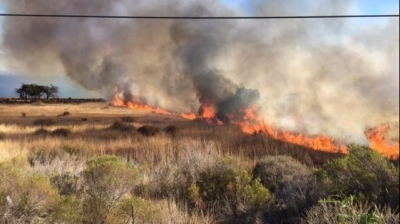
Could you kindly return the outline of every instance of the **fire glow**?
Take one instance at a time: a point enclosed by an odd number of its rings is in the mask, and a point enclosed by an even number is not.
[[[348,151],[345,145],[336,143],[334,139],[323,135],[313,136],[309,136],[303,133],[293,133],[289,131],[277,131],[267,124],[259,113],[259,109],[256,104],[251,107],[241,110],[242,117],[236,120],[232,114],[225,115],[231,120],[228,122],[239,126],[244,133],[249,134],[257,133],[266,134],[275,139],[303,146],[322,151],[333,152],[347,153]],[[202,104],[198,114],[192,113],[184,113],[176,114],[157,107],[152,107],[146,104],[140,104],[132,102],[125,102],[117,96],[114,97],[114,106],[120,106],[138,110],[151,112],[166,115],[178,115],[187,120],[203,119],[208,124],[213,125],[223,125],[223,122],[216,118],[215,109],[208,105]],[[383,154],[388,157],[397,158],[399,157],[399,146],[398,142],[390,146],[386,141],[385,135],[388,130],[388,125],[383,125],[379,127],[367,129],[365,133],[370,143],[369,146],[373,149]]]

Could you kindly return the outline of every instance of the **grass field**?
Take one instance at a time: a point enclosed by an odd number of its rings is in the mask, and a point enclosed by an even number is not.
[[[134,223],[262,223],[266,220],[274,220],[283,223],[301,222],[306,213],[307,209],[318,204],[318,199],[330,195],[329,188],[318,183],[314,173],[333,160],[344,157],[343,155],[317,151],[304,147],[275,140],[263,135],[246,135],[236,126],[210,126],[199,120],[191,121],[185,120],[178,116],[153,114],[110,105],[105,103],[59,104],[34,103],[26,104],[0,105],[0,162],[4,167],[15,166],[23,172],[20,174],[0,172],[0,197],[12,195],[13,203],[8,204],[4,199],[0,200],[1,214],[10,223],[30,222],[35,223],[123,223],[137,221]],[[292,195],[308,194],[307,199],[290,198],[288,190],[280,191],[264,182],[260,173],[262,186],[255,178],[254,169],[267,158],[278,158],[270,161],[283,161],[278,163],[272,162],[269,170],[283,173],[278,175],[286,185],[292,187]],[[40,190],[25,189],[23,184],[33,175],[38,175],[51,184],[44,190],[44,182],[39,186]],[[22,182],[15,185],[20,195],[26,194],[28,198],[22,198],[10,192],[10,186],[5,181],[11,174],[17,176]],[[52,202],[44,196],[51,193],[53,188],[57,190],[58,202]],[[92,186],[86,173],[94,172],[99,182]],[[398,213],[389,210],[383,217],[398,219]],[[99,167],[92,168],[91,164],[101,163],[102,158],[111,159]],[[116,197],[103,201],[104,195],[116,195],[115,191],[122,193]],[[123,162],[125,168],[121,168],[117,159],[104,156],[115,155]],[[136,174],[131,177],[125,165],[135,170]],[[103,179],[107,184],[101,188],[96,187]],[[96,194],[104,189],[109,190],[100,197]],[[310,210],[310,218],[317,212],[325,212],[318,210]],[[380,204],[393,206],[387,200]],[[98,168],[103,171],[99,173],[92,171]],[[384,158],[389,167],[394,166]],[[294,186],[304,186],[301,191]],[[325,190],[315,190],[320,186]],[[115,182],[121,185],[109,184]],[[19,200],[22,204],[14,203]],[[306,181],[300,183],[298,179]],[[232,201],[232,197],[238,198]]]

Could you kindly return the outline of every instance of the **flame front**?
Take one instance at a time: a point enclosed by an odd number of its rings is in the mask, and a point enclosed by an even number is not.
[[[383,125],[376,127],[372,128],[368,128],[365,132],[365,134],[368,139],[370,143],[370,148],[371,148],[384,154],[389,157],[399,158],[399,144],[398,142],[394,142],[391,144],[389,144],[386,138],[389,129],[389,125],[387,124],[383,124]]]
[[[275,130],[266,123],[263,119],[260,122],[259,117],[260,117],[259,112],[257,105],[253,105],[252,107],[244,110],[243,122],[233,122],[240,126],[243,132],[250,134],[255,133],[265,133],[271,136],[272,138],[295,144],[304,146],[318,150],[332,152],[336,152],[347,153],[347,149],[345,145],[341,144],[335,144],[334,139],[328,137],[323,135],[312,137],[302,133],[298,134],[293,133],[289,131],[285,131],[279,132]]]
[[[140,104],[132,102],[125,102],[117,96],[115,96],[114,99],[113,104],[116,106],[123,106],[128,108],[133,109],[144,111],[152,112],[154,113],[167,115],[171,115],[174,114],[170,112],[165,110],[158,107],[152,107],[146,104]]]
[[[252,107],[241,110],[242,117],[239,119],[232,114],[225,115],[230,119],[230,123],[238,125],[244,133],[250,134],[257,133],[266,134],[275,139],[303,146],[322,151],[341,153],[349,153],[345,145],[338,143],[332,138],[323,135],[313,136],[309,136],[303,133],[295,133],[288,131],[277,131],[266,123],[260,114],[257,105],[253,105]],[[223,122],[216,117],[215,109],[211,106],[206,104],[201,105],[198,115],[194,113],[184,113],[176,114],[157,107],[153,107],[146,104],[142,104],[131,102],[125,102],[116,95],[113,102],[115,106],[122,106],[133,109],[168,115],[178,115],[185,119],[191,120],[198,119],[203,119],[209,124],[223,125]],[[383,125],[376,128],[371,128],[366,130],[365,133],[370,143],[369,147],[382,153],[388,157],[395,158],[399,157],[399,142],[389,145],[386,141],[386,134],[388,130],[388,125]]]

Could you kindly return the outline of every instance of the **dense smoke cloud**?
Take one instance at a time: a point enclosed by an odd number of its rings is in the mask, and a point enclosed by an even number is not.
[[[196,112],[202,103],[217,107],[217,118],[227,120],[226,115],[256,102],[261,107],[267,122],[290,130],[348,138],[352,141],[364,142],[364,128],[386,122],[395,123],[399,120],[399,28],[398,18],[388,19],[371,27],[362,26],[363,19],[282,20],[146,20],[76,18],[5,18],[3,25],[3,51],[9,67],[17,71],[37,75],[47,75],[62,72],[85,88],[100,92],[106,97],[112,97],[116,85],[126,99],[146,103],[176,112]],[[342,0],[304,1],[291,0],[281,1],[254,1],[246,7],[246,12],[232,9],[217,1],[207,1],[87,0],[52,1],[51,5],[47,0],[7,0],[5,4],[7,13],[111,15],[203,16],[268,15],[318,15],[348,14],[354,12],[355,1]]]

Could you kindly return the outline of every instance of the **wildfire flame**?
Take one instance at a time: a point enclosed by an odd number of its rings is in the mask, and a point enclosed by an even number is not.
[[[230,123],[238,125],[244,133],[250,134],[257,133],[262,133],[267,134],[273,138],[279,140],[303,146],[322,151],[332,152],[349,153],[345,145],[338,143],[332,138],[323,135],[313,136],[309,136],[303,133],[298,133],[298,134],[288,131],[277,131],[267,124],[261,117],[258,106],[254,104],[251,108],[246,108],[241,111],[242,116],[239,120],[232,114],[225,115],[230,119]],[[115,106],[121,106],[133,109],[168,115],[178,115],[185,119],[191,120],[198,119],[203,119],[209,124],[221,125],[224,123],[217,118],[216,117],[215,109],[211,106],[206,104],[202,104],[198,114],[192,113],[184,113],[176,114],[157,107],[152,107],[146,104],[130,102],[125,102],[116,95],[113,102]],[[388,125],[383,125],[376,128],[367,129],[365,133],[370,142],[370,148],[378,151],[391,158],[399,158],[399,144],[398,142],[390,146],[386,141],[386,133],[389,127]]]
[[[147,111],[160,114],[168,115],[172,115],[172,113],[158,107],[152,107],[146,104],[140,104],[132,102],[125,102],[117,96],[116,97],[115,95],[113,104],[116,106],[123,106],[132,109],[142,110],[143,111]]]
[[[253,105],[252,107],[244,110],[244,117],[243,122],[233,122],[239,125],[244,133],[250,133],[248,134],[263,132],[261,133],[266,133],[275,139],[300,145],[312,148],[316,150],[335,152],[347,153],[347,149],[345,145],[336,145],[334,139],[322,135],[313,137],[301,133],[297,134],[287,131],[278,132],[268,125],[263,120],[259,121],[258,109],[257,105]]]
[[[398,158],[399,156],[399,143],[395,142],[391,144],[389,144],[386,138],[387,133],[389,129],[389,125],[387,124],[382,124],[381,126],[370,128],[365,131],[365,134],[368,139],[370,143],[370,147],[373,149],[378,151],[384,154],[389,157],[393,157]]]

